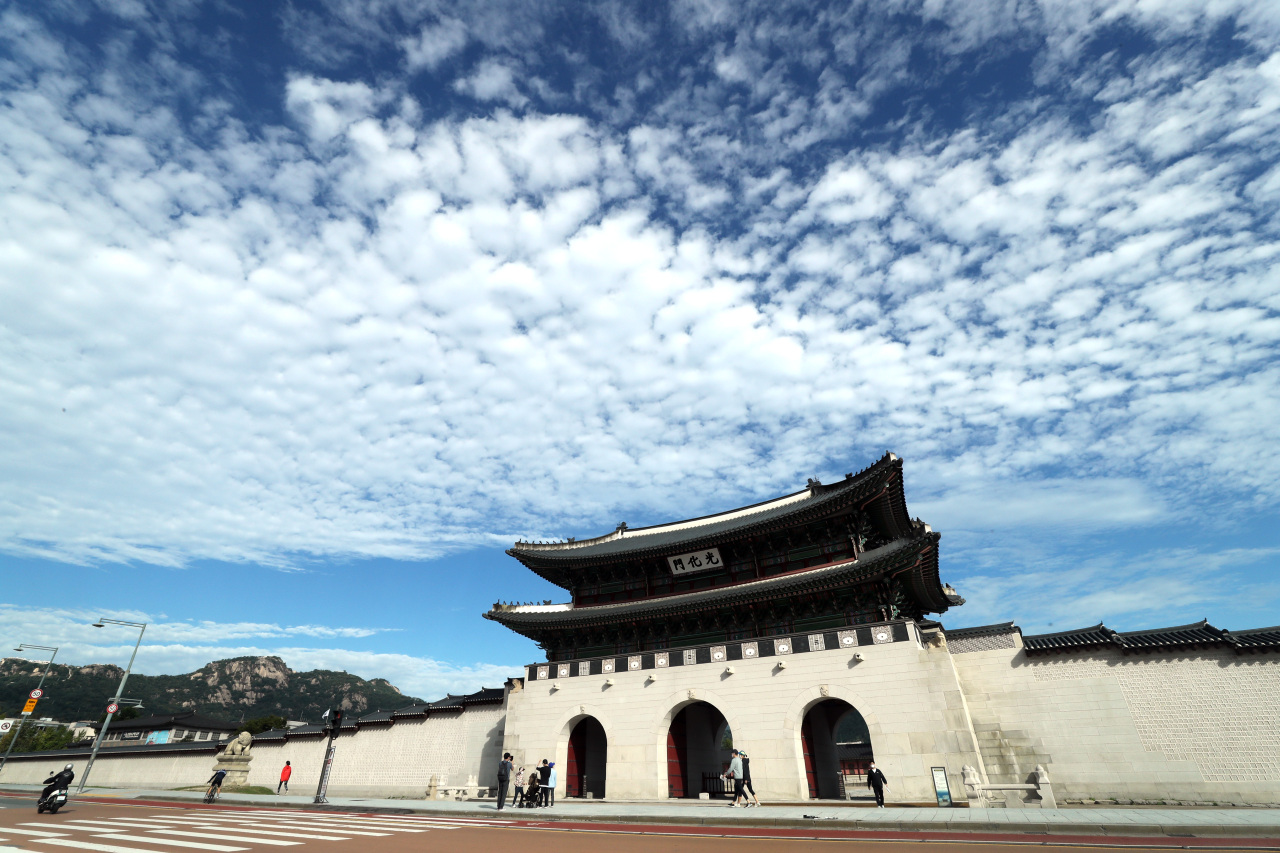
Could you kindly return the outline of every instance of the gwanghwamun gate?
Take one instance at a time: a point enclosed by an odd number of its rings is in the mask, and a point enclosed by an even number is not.
[[[1101,624],[1053,634],[1024,635],[1014,623],[949,628],[964,598],[939,578],[939,533],[907,513],[902,460],[890,453],[861,472],[763,503],[696,519],[554,543],[518,542],[507,552],[536,574],[569,592],[569,603],[495,604],[484,616],[537,642],[547,656],[499,688],[347,720],[328,791],[334,795],[426,797],[481,795],[492,785],[504,750],[528,768],[545,758],[558,762],[558,797],[654,800],[716,794],[731,744],[749,753],[754,786],[763,801],[841,798],[864,791],[864,773],[872,758],[890,780],[889,801],[932,803],[941,780],[961,803],[980,786],[1023,786],[985,793],[998,804],[1041,806],[1049,784],[1057,804],[1084,801],[1280,804],[1280,627],[1226,631],[1206,623],[1122,633]],[[101,753],[93,772],[95,785],[189,785],[208,777],[214,745],[178,744]],[[294,785],[304,788],[318,777],[326,739],[311,727],[256,737],[249,783],[274,787],[281,764],[292,761]],[[14,755],[2,781],[39,781],[50,760]]]

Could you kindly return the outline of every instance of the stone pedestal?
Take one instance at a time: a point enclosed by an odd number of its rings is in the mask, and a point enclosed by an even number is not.
[[[248,785],[249,767],[252,760],[252,755],[246,753],[238,755],[220,755],[216,762],[214,770],[226,770],[226,776],[223,783],[223,788],[233,788],[244,787]]]

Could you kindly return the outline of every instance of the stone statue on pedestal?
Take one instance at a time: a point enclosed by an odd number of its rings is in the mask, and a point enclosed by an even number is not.
[[[232,740],[218,757],[214,769],[227,771],[224,781],[224,788],[247,787],[250,763],[253,757],[250,751],[253,736],[247,732],[242,732]]]

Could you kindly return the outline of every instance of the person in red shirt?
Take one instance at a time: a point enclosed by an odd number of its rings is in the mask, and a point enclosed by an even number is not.
[[[288,782],[291,776],[291,762],[287,761],[281,772],[280,781],[277,788],[277,794],[279,794],[282,787],[286,794],[288,791]]]

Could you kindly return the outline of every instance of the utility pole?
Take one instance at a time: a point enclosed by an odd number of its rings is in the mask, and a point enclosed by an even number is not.
[[[342,709],[331,709],[326,711],[322,718],[327,720],[327,726],[329,738],[326,753],[316,794],[313,802],[317,804],[327,803],[326,795],[336,749],[335,740],[340,731],[343,714]]]
[[[35,690],[40,691],[44,682],[51,670],[53,661],[59,649],[55,647],[48,647],[26,644],[20,644],[14,651],[23,651],[31,649],[47,650],[52,652],[45,670]],[[30,713],[26,712],[21,715],[18,726],[14,731],[9,745],[4,756],[0,761],[0,771],[4,767],[13,748]]]

